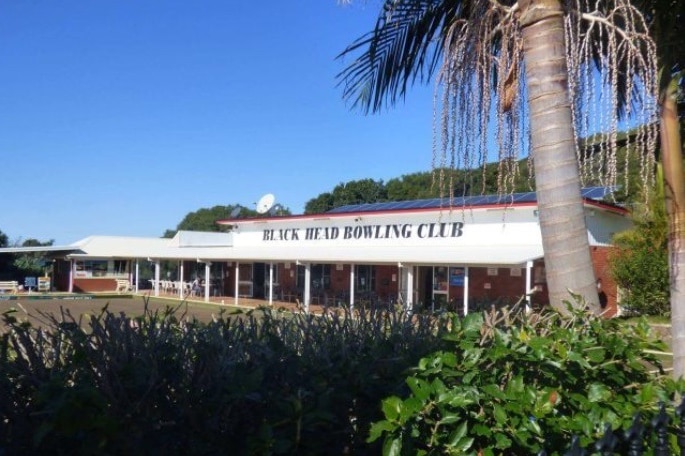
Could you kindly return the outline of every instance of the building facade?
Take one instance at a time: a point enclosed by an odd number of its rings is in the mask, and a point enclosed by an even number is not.
[[[127,278],[138,290],[150,286],[153,293],[172,292],[184,296],[190,292],[189,284],[196,278],[203,281],[200,296],[226,296],[238,303],[244,297],[301,302],[306,307],[312,304],[362,306],[400,306],[413,309],[448,309],[462,313],[523,300],[533,307],[547,304],[544,257],[534,192],[497,197],[465,197],[453,201],[432,200],[347,206],[323,214],[230,219],[218,222],[229,231],[217,233],[180,232],[172,239],[93,236],[51,252],[55,260],[54,284],[64,291],[89,292],[113,290],[118,279]],[[595,270],[607,299],[608,314],[615,313],[618,292],[607,267],[612,235],[632,226],[627,213],[623,208],[596,200],[587,189],[584,194],[586,220]]]

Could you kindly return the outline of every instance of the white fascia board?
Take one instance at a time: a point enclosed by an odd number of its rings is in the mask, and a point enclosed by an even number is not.
[[[259,261],[292,262],[297,261],[315,263],[393,264],[400,262],[411,264],[459,264],[476,266],[495,265],[520,265],[543,256],[542,246],[538,244],[533,245],[499,246],[472,246],[448,249],[447,248],[399,247],[390,248],[374,247],[367,247],[363,249],[352,249],[343,247],[322,249],[313,247],[295,249],[289,248],[265,248],[235,249],[229,261]]]

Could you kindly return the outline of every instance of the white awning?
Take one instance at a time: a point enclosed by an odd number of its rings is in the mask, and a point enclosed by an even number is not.
[[[521,265],[529,261],[543,257],[542,244],[506,245],[462,245],[435,247],[411,245],[383,246],[353,246],[349,245],[331,246],[308,246],[296,245],[227,247],[180,247],[171,239],[103,236],[92,236],[69,246],[20,247],[0,249],[0,253],[45,252],[63,252],[65,256],[76,259],[83,258],[113,258],[220,261],[287,262],[377,264],[403,263],[432,265],[439,264],[457,264],[477,266]]]

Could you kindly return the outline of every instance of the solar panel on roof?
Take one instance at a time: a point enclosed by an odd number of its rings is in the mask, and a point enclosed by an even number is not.
[[[518,202],[535,202],[537,198],[536,193],[534,192],[526,192],[521,194],[518,200]]]
[[[411,207],[411,203],[414,203],[409,201],[400,202],[402,203],[397,206],[398,209],[406,209]]]
[[[588,187],[583,189],[582,194],[583,197],[596,200],[601,200],[605,198],[613,193],[617,190],[617,187],[601,187],[598,186],[594,187]]]
[[[583,190],[582,195],[587,198],[596,199],[600,199],[604,197],[608,193],[606,188],[600,187],[590,187],[592,188],[587,188]]]
[[[451,202],[448,198],[434,198],[415,200],[383,202],[362,204],[354,204],[338,207],[327,212],[330,213],[339,213],[370,212],[388,210],[400,210],[433,208],[487,205],[500,204],[527,203],[532,203],[537,201],[536,191],[525,192],[501,195],[478,195],[462,197],[454,197]],[[581,192],[582,197],[597,200],[601,200],[616,190],[616,187],[604,187],[597,186],[583,188]]]

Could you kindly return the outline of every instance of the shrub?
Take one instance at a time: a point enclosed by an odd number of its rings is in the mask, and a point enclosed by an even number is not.
[[[664,203],[663,182],[661,169],[657,168],[657,185],[651,189],[649,206],[633,211],[634,227],[614,235],[612,241],[616,248],[608,260],[614,280],[621,290],[621,305],[626,313],[648,315],[668,315],[670,310],[669,270],[668,251],[669,220]]]
[[[516,455],[535,454],[544,448],[551,454],[562,454],[574,434],[585,445],[602,435],[605,423],[616,429],[628,427],[635,413],[656,413],[659,401],[669,401],[682,386],[663,374],[662,364],[653,352],[665,350],[664,344],[653,339],[645,322],[632,326],[574,311],[570,318],[554,312],[527,315],[506,311],[500,312],[471,314],[462,319],[453,316],[451,329],[446,338],[450,346],[423,358],[406,381],[412,393],[405,396],[391,396],[383,401],[384,420],[373,423],[368,441],[384,440],[383,453],[387,455],[410,454]]]
[[[55,455],[126,454],[204,455],[211,454],[379,454],[380,443],[369,445],[364,441],[371,422],[383,418],[379,405],[383,397],[408,392],[403,380],[409,367],[444,345],[440,323],[428,317],[411,317],[401,313],[377,312],[320,317],[265,310],[235,315],[221,315],[209,325],[186,319],[181,308],[151,313],[135,319],[113,314],[106,310],[81,322],[65,311],[56,316],[42,316],[46,324],[36,328],[18,319],[16,313],[4,314],[6,329],[0,344],[0,453]]]
[[[616,250],[610,257],[610,263],[612,274],[622,291],[621,304],[627,311],[644,315],[670,315],[669,286],[668,257],[667,235],[657,236],[651,224],[643,222],[637,224],[636,228],[630,231],[624,232],[614,237]]]

